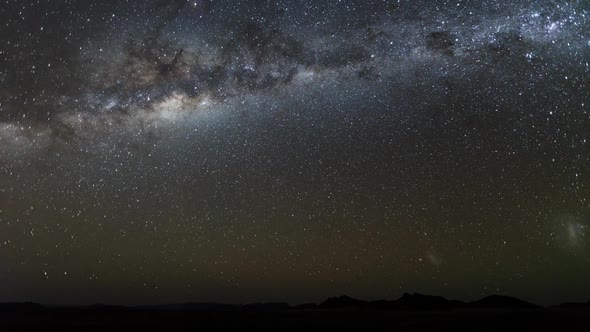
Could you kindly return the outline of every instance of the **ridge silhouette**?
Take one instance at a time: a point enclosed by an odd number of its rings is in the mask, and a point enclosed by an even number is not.
[[[484,331],[512,329],[529,330],[557,330],[562,329],[585,330],[590,312],[590,302],[566,303],[557,306],[541,307],[514,297],[493,295],[475,301],[465,302],[416,293],[407,293],[394,300],[365,301],[344,295],[327,299],[319,304],[309,303],[292,306],[281,302],[254,303],[242,305],[207,302],[199,303],[189,302],[174,304],[131,306],[121,306],[102,304],[82,306],[46,306],[36,303],[0,303],[0,330],[36,331],[54,327],[64,330],[102,330],[127,328],[153,330],[200,329],[204,327],[257,328],[274,328],[281,327],[306,329],[319,327],[344,328],[384,328],[406,331],[459,330]]]
[[[440,296],[429,295],[418,293],[405,293],[396,300],[383,300],[367,301],[344,295],[329,298],[318,304],[310,303],[291,305],[285,302],[266,302],[241,304],[233,304],[210,302],[192,302],[151,305],[128,306],[97,303],[92,305],[80,306],[63,306],[67,308],[82,308],[87,310],[104,311],[112,311],[129,309],[146,310],[182,310],[197,311],[204,310],[227,311],[237,310],[256,311],[264,311],[330,309],[356,308],[364,309],[399,310],[463,309],[497,309],[501,308],[514,309],[539,309],[545,307],[514,297],[502,295],[490,295],[475,301],[467,302],[450,299]],[[32,302],[10,302],[0,303],[0,312],[35,312],[50,309],[55,307]],[[590,301],[586,302],[567,302],[552,306],[565,308],[584,307],[590,307]]]
[[[539,306],[513,297],[498,295],[492,295],[470,303],[469,306],[475,308],[539,308]]]

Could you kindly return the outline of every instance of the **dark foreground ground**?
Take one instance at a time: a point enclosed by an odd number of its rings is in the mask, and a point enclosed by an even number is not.
[[[513,330],[530,331],[590,331],[590,308],[569,308],[507,309],[466,309],[411,311],[395,311],[368,309],[328,309],[242,310],[191,310],[133,309],[127,308],[93,307],[91,308],[44,308],[40,310],[24,310],[0,312],[0,331],[72,330],[96,331],[114,330],[140,331],[145,330],[197,329],[211,327],[260,328],[283,327],[292,328],[358,328],[386,328],[393,331],[450,330],[479,331]]]

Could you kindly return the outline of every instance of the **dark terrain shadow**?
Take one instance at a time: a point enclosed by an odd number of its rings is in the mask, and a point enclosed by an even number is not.
[[[305,304],[293,307],[285,303],[260,303],[244,305],[233,305],[213,303],[189,303],[155,306],[126,307],[120,306],[98,305],[82,307],[48,307],[33,303],[12,303],[0,304],[0,331],[18,330],[63,329],[103,330],[112,329],[195,329],[211,327],[262,328],[282,327],[293,328],[385,328],[402,331],[447,330],[485,331],[507,329],[556,330],[566,328],[587,328],[587,322],[590,315],[590,303],[568,303],[552,307],[541,307],[515,298],[495,295],[470,303],[446,299],[442,297],[418,294],[405,294],[397,300],[364,301],[344,296],[329,299],[319,304]]]

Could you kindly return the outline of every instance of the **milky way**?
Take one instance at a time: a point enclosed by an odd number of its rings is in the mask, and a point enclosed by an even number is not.
[[[590,295],[590,148],[590,5],[585,1],[115,1],[6,1],[0,7],[0,248],[0,300],[58,303],[140,303],[184,301],[311,301],[342,293],[368,298],[395,297],[406,291],[421,291],[465,299],[501,292],[537,301],[586,300]]]

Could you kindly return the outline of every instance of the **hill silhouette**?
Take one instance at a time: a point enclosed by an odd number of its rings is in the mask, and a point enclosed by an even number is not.
[[[126,309],[151,310],[163,310],[204,311],[208,310],[221,311],[246,310],[253,311],[270,311],[300,309],[298,310],[357,308],[367,309],[408,310],[459,309],[497,309],[501,308],[514,309],[521,308],[530,309],[541,308],[541,306],[513,297],[500,295],[491,295],[475,301],[469,302],[448,299],[441,296],[428,295],[417,293],[404,293],[401,297],[395,300],[385,300],[367,301],[358,299],[345,295],[329,298],[319,304],[309,303],[291,306],[287,303],[280,302],[262,303],[254,303],[241,305],[206,302],[199,303],[191,302],[172,304],[136,306],[129,307],[117,305],[99,304],[80,307],[87,310],[106,311],[113,311]],[[0,303],[0,312],[13,311],[27,312],[44,310],[50,308],[37,303],[25,302],[27,303]],[[565,303],[558,305],[562,307],[579,307],[590,306],[590,301],[578,303]]]
[[[345,308],[358,307],[363,307],[367,306],[369,302],[364,301],[352,298],[345,295],[339,297],[329,298],[318,306],[324,309]]]
[[[287,303],[252,303],[254,304],[249,304],[242,306],[242,310],[251,311],[278,311],[291,309],[290,305]]]
[[[476,308],[538,308],[539,306],[513,297],[498,295],[491,295],[480,300],[469,303],[469,307]]]
[[[590,308],[590,301],[586,302],[569,302],[560,304],[559,307],[564,308],[583,308],[587,307]]]
[[[361,308],[368,309],[391,310],[420,310],[439,309],[462,308],[468,304],[455,300],[449,300],[440,296],[425,295],[417,293],[412,294],[406,293],[396,300],[379,300],[369,302],[345,296],[330,298],[319,305],[319,308],[325,309],[348,308]]]
[[[42,311],[46,308],[40,304],[36,303],[28,302],[24,302],[22,303],[0,303],[0,312],[19,312],[23,313],[36,312]]]
[[[212,302],[195,303],[193,302],[186,302],[184,303],[170,304],[156,305],[140,306],[136,308],[147,310],[152,310],[181,311],[204,311],[208,310],[223,311],[240,310],[240,305],[227,304]]]
[[[404,293],[396,302],[399,308],[416,309],[440,309],[457,308],[464,307],[466,304],[463,302],[455,300],[449,300],[443,297],[439,296],[425,295],[417,293],[412,294]]]
[[[590,302],[578,303],[567,303],[551,307],[542,307],[514,297],[494,295],[470,302],[452,300],[439,296],[406,293],[396,300],[365,301],[344,295],[327,299],[319,304],[311,303],[292,306],[286,303],[255,303],[243,305],[212,303],[186,303],[130,307],[99,304],[79,307],[54,307],[33,303],[0,303],[0,330],[37,330],[52,326],[61,329],[82,329],[101,330],[120,327],[133,328],[163,329],[217,327],[278,327],[301,328],[328,327],[354,327],[358,328],[385,327],[392,329],[407,330],[458,329],[462,330],[531,329],[539,330],[580,327],[585,329],[590,311]]]

